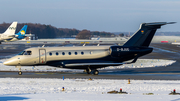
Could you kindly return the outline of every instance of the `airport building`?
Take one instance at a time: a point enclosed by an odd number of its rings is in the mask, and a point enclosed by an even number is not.
[[[29,36],[21,40],[38,40],[38,36],[37,36],[34,34],[33,34],[29,33],[31,34],[26,34],[26,36]]]

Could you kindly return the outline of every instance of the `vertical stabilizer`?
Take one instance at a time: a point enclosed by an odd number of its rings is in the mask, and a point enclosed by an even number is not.
[[[17,22],[13,22],[3,34],[12,35],[14,35],[16,30]]]
[[[24,27],[15,35],[18,35],[17,39],[18,38],[19,39],[23,39],[25,36],[27,28],[27,25],[22,26]]]
[[[132,46],[137,47],[139,46],[148,47],[151,42],[152,39],[157,29],[161,28],[162,25],[171,24],[176,23],[174,22],[156,22],[152,23],[142,23],[140,26],[139,30],[135,33],[133,35],[124,45],[125,46]]]

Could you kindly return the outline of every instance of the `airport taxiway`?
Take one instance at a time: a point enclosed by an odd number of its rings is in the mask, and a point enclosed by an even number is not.
[[[150,46],[154,48],[153,52],[149,54],[142,57],[140,58],[143,59],[163,59],[176,60],[177,62],[169,66],[164,67],[144,68],[138,68],[120,69],[104,70],[100,70],[100,71],[99,75],[93,75],[80,72],[47,72],[37,72],[27,71],[23,72],[23,75],[18,75],[17,72],[9,71],[0,71],[0,78],[8,78],[6,77],[15,78],[61,78],[59,79],[63,78],[63,75],[66,78],[81,78],[86,79],[90,78],[101,79],[128,79],[128,78],[132,79],[136,79],[141,80],[141,79],[146,80],[180,80],[180,47],[175,46],[177,45],[158,43],[152,43]],[[8,58],[17,54],[26,48],[33,47],[40,47],[44,45],[42,44],[1,44],[0,47],[0,57],[1,59],[6,58]],[[75,45],[73,44],[46,44],[46,47],[61,46],[70,46]],[[76,45],[81,45],[83,44],[74,44]]]

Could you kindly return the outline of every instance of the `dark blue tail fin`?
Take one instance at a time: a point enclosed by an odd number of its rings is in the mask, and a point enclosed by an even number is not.
[[[123,46],[136,46],[134,47],[141,46],[147,47],[149,46],[154,35],[157,29],[161,28],[162,25],[171,24],[176,23],[174,22],[155,22],[153,23],[142,23],[140,26],[139,30],[135,33],[133,35]]]
[[[17,35],[19,36],[16,38],[21,39],[25,38],[26,31],[27,29],[27,25],[23,25],[25,26],[15,35]]]

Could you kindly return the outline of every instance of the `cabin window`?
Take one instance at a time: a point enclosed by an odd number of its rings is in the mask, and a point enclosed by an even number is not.
[[[32,54],[31,51],[26,51],[25,50],[24,55],[31,55]]]
[[[84,55],[84,52],[81,52],[81,55]]]
[[[56,51],[56,55],[59,55],[58,51],[57,53]]]
[[[52,54],[50,51],[49,55],[51,56]]]
[[[67,53],[70,55],[71,55],[71,52]]]
[[[76,55],[79,53],[75,52],[75,56]]]
[[[90,54],[93,54],[92,50],[91,52],[90,50]]]
[[[62,55],[65,55],[65,52],[62,52]]]

